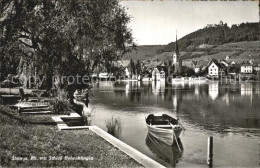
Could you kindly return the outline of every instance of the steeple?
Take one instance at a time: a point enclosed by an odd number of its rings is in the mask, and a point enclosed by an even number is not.
[[[177,36],[177,29],[176,31],[176,37],[175,46],[175,50],[173,54],[173,64],[175,64],[179,63],[179,54],[180,56],[179,51],[178,44],[177,39],[178,41]]]
[[[177,29],[176,32],[176,36],[175,47],[175,51],[178,56],[179,54],[178,42],[177,35]]]
[[[181,60],[178,46],[177,31],[176,29],[176,35],[175,48],[175,52],[173,54],[173,64],[175,67],[175,73],[181,73],[182,69],[182,58]]]
[[[259,20],[260,18],[260,0],[259,1],[259,5],[258,3],[259,9]],[[260,19],[259,21],[259,29],[260,27]],[[259,34],[259,42],[260,40],[260,32]],[[260,42],[259,44],[259,50],[260,48]],[[259,53],[259,58],[260,56],[260,51]]]

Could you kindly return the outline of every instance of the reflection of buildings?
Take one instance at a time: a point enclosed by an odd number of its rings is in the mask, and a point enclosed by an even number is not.
[[[225,100],[227,107],[229,104],[229,94],[227,92],[222,98],[224,102]]]
[[[164,93],[165,91],[165,81],[155,81],[157,82],[153,81],[152,84],[152,91],[154,95],[159,95],[160,93]]]
[[[258,83],[255,88],[255,89],[254,93],[260,95],[260,84]]]
[[[198,97],[199,93],[199,85],[195,85],[195,95],[197,95]]]
[[[253,93],[253,88],[252,83],[241,83],[241,96],[251,96]]]
[[[182,92],[174,91],[176,92],[173,92],[172,98],[173,108],[173,112],[177,114],[179,112],[181,101],[182,103],[182,95],[183,97]]]
[[[253,102],[253,88],[252,83],[241,83],[241,96],[249,96],[250,98],[251,105]]]
[[[126,98],[128,95],[128,91],[129,93],[130,87],[129,82],[127,82],[125,86],[125,88]]]
[[[173,112],[176,112],[177,113],[178,109],[177,111],[178,107],[178,103],[177,96],[175,93],[172,98],[173,100]]]
[[[128,81],[130,82],[126,82],[125,88],[126,96],[128,96],[128,93],[131,92],[135,91],[140,90],[141,86],[140,81]]]
[[[212,100],[214,100],[218,97],[219,93],[219,83],[217,82],[210,82],[209,85],[208,89],[209,88],[208,92],[209,90],[209,96],[210,96]]]
[[[179,88],[184,89],[185,87],[185,81],[175,81],[177,82],[172,82],[173,89],[174,88]]]

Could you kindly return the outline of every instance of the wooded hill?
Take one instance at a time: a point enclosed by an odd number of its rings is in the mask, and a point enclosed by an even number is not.
[[[202,29],[201,29],[189,34],[178,40],[179,49],[182,51],[194,51],[198,46],[202,44],[215,45],[219,45],[227,43],[234,43],[244,41],[255,41],[259,40],[259,23],[242,23],[238,25],[232,25],[230,28],[227,24],[223,24],[223,22],[221,22],[217,25],[208,25]],[[171,42],[173,43],[169,43],[166,47],[161,50],[161,52],[170,52],[174,50],[175,48],[175,42]]]
[[[251,58],[259,61],[259,30],[258,23],[243,23],[239,25],[233,25],[229,27],[221,22],[217,25],[208,25],[204,28],[189,34],[178,40],[178,44],[181,56],[183,60],[185,65],[191,65],[191,62],[195,60],[200,62],[200,66],[208,63],[211,59],[224,59],[227,55],[233,60],[237,62],[247,62]],[[134,61],[139,60],[143,62],[148,66],[154,66],[159,63],[163,61],[173,60],[172,59],[173,52],[175,48],[175,41],[166,45],[139,46],[137,46],[137,50],[127,54],[123,56],[123,60],[128,60],[133,59]]]

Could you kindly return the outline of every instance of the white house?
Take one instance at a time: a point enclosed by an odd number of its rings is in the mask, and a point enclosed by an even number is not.
[[[208,69],[208,75],[211,76],[217,76],[222,75],[224,74],[224,70],[225,66],[224,65],[212,60],[209,64]]]
[[[225,61],[228,61],[230,58],[228,54],[225,58]]]
[[[250,64],[242,64],[241,67],[241,73],[246,74],[251,74],[253,71],[253,66]]]
[[[152,79],[153,81],[157,81],[160,80],[160,75],[161,77],[160,72],[158,69],[159,68],[154,68],[152,72]]]
[[[128,78],[130,77],[130,73],[128,68],[126,67],[124,71],[125,71],[125,75],[127,79]]]
[[[194,69],[195,73],[197,73],[201,70],[200,69],[199,67],[195,67]]]
[[[160,80],[165,80],[165,72],[161,70],[160,73]]]
[[[253,68],[256,72],[260,72],[260,64],[256,64],[256,66],[255,64]]]
[[[233,65],[236,65],[236,62],[234,60],[229,64]]]

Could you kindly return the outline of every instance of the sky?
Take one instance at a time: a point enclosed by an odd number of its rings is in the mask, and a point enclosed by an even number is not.
[[[177,29],[178,39],[188,34],[204,27],[208,24],[218,24],[221,20],[229,25],[250,22],[259,22],[259,9],[257,1],[230,1],[226,2],[216,1],[185,1],[163,0],[152,1],[150,0],[138,1],[130,0],[126,1],[122,0],[120,4],[126,7],[128,13],[132,18],[129,26],[132,30],[133,35],[135,42],[139,45],[157,45],[166,44],[175,41]]]

